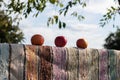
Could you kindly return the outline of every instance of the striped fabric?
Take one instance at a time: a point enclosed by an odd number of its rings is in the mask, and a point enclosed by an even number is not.
[[[65,48],[53,47],[52,46],[53,54],[53,80],[67,80],[67,73],[66,69],[67,63],[67,56],[66,49]]]
[[[42,46],[26,45],[22,45],[4,44],[0,44],[0,80],[120,80],[120,51],[115,50],[99,49],[84,49],[69,47],[60,47]]]
[[[108,59],[108,52],[105,50],[101,49],[100,51],[99,49],[99,80],[108,80],[108,76],[109,78],[108,74],[108,70],[109,66],[108,61],[109,57]]]

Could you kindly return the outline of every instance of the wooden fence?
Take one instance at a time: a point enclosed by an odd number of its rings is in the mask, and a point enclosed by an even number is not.
[[[70,47],[64,47],[64,48],[49,46],[36,46],[32,45],[14,44],[0,44],[0,80],[120,80],[120,51],[115,50],[99,49],[81,49]]]

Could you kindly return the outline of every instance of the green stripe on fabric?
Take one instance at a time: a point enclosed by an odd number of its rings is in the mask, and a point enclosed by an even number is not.
[[[109,80],[116,80],[116,55],[114,51],[112,50],[108,50],[109,54]]]

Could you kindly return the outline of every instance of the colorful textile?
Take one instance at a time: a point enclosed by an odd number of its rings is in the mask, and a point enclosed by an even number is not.
[[[114,53],[116,54],[116,80],[120,80],[120,51],[115,51],[114,49]]]
[[[97,49],[89,49],[91,50],[87,52],[90,53],[92,58],[91,63],[91,67],[90,65],[91,70],[90,77],[91,75],[91,79],[88,80],[99,80],[99,54]]]
[[[108,80],[109,79],[108,76],[108,51],[103,49],[100,49],[99,52],[99,80]]]
[[[0,44],[0,80],[8,80],[9,74],[9,69],[8,71],[9,65],[9,54],[10,56],[9,49],[9,44]]]
[[[90,51],[88,49],[84,49],[83,51],[83,49],[79,49],[79,80],[91,80],[91,59],[92,61],[91,53],[87,52]]]
[[[120,80],[120,51],[116,50],[98,49],[84,49],[69,47],[57,47],[45,46],[25,45],[20,44],[20,45],[14,44],[16,45],[10,44],[0,44],[0,80]]]
[[[78,73],[79,69],[79,64],[78,66],[79,62],[79,56],[78,49],[74,48],[67,48],[68,52],[67,50],[68,54],[68,64],[67,68],[68,74],[68,80],[79,80],[79,71]]]
[[[115,50],[110,50],[108,51],[109,53],[109,61],[108,59],[109,63],[108,65],[109,67],[109,80],[116,80],[116,71],[117,73],[116,68],[116,55],[114,51]]]
[[[67,62],[67,56],[66,49],[65,48],[53,47],[52,46],[53,54],[53,80],[67,80],[67,74],[66,70]]]
[[[38,80],[51,80],[52,78],[52,66],[53,68],[52,63],[52,55],[53,55],[51,51],[51,47],[49,46],[43,46],[45,47],[40,46],[39,48],[39,52],[38,55],[40,59],[39,65],[37,66],[39,66],[38,70],[39,72],[38,76]]]

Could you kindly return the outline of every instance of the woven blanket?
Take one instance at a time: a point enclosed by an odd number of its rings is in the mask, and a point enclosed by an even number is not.
[[[0,44],[0,80],[120,80],[120,51],[115,50],[99,49],[83,49],[72,47],[63,47],[45,46],[24,45],[20,44]]]

